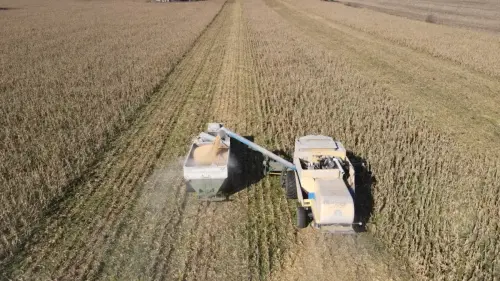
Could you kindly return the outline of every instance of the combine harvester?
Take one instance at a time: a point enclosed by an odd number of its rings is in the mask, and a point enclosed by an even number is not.
[[[207,132],[202,133],[194,140],[184,163],[184,176],[188,191],[196,192],[201,200],[223,200],[227,198],[227,190],[231,190],[231,143],[230,138],[235,139],[253,150],[261,153],[265,158],[265,174],[281,172],[283,185],[288,199],[297,199],[300,205],[297,209],[297,228],[306,228],[311,220],[314,227],[331,233],[354,233],[353,225],[362,225],[354,222],[355,214],[354,202],[355,186],[355,172],[354,167],[347,157],[346,150],[341,143],[326,136],[310,135],[301,137],[296,140],[292,163],[224,127],[218,123],[209,123]]]

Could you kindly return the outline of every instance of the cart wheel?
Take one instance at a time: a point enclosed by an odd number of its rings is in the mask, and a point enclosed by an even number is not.
[[[286,188],[286,195],[288,199],[297,199],[297,190],[296,183],[295,172],[293,171],[288,171],[286,175],[286,184],[285,182]]]
[[[306,209],[303,207],[297,207],[297,227],[300,229],[307,227],[308,223],[308,218]]]

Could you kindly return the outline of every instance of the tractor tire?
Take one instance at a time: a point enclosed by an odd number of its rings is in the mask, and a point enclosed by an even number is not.
[[[297,189],[296,184],[295,171],[288,171],[286,175],[285,188],[287,199],[297,199]]]
[[[308,225],[308,217],[306,209],[303,207],[297,207],[297,228],[302,229],[302,228],[306,228]]]

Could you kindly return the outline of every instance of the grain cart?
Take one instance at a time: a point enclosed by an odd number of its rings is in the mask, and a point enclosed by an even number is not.
[[[195,191],[200,199],[219,200],[224,199],[224,192],[231,184],[230,172],[231,168],[230,158],[231,148],[230,138],[237,140],[251,149],[261,153],[265,158],[266,172],[271,173],[279,171],[282,176],[281,181],[288,199],[298,199],[297,216],[297,227],[304,228],[311,222],[313,227],[333,233],[354,233],[353,227],[354,219],[355,172],[352,164],[347,157],[346,150],[341,143],[326,136],[311,135],[300,137],[296,140],[292,163],[226,128],[220,123],[209,123],[207,132],[202,133],[194,140],[184,163],[184,176],[188,191]]]

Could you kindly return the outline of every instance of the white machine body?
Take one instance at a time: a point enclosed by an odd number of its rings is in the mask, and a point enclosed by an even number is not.
[[[347,157],[346,150],[340,142],[334,140],[330,137],[317,135],[310,135],[301,137],[296,140],[293,161],[296,169],[297,196],[301,205],[312,212],[313,223],[316,227],[333,232],[353,232],[352,225],[354,222],[355,212],[353,195],[355,191],[354,173],[354,169],[351,163]]]

